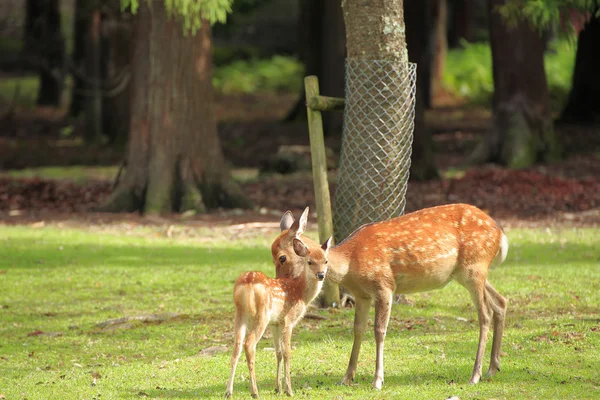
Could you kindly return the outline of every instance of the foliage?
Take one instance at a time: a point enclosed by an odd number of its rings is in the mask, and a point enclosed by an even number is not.
[[[217,22],[225,23],[227,15],[232,11],[232,4],[233,0],[164,0],[164,5],[168,13],[183,20],[183,24],[184,32],[192,32],[193,35],[201,25],[203,19],[208,21],[211,25]],[[151,1],[149,0],[121,0],[121,6],[123,10],[130,8],[133,14],[138,11],[140,1]]]
[[[473,103],[489,103],[494,91],[492,68],[491,50],[488,43],[470,43],[463,41],[460,48],[449,50],[444,71],[443,82],[444,86],[452,92],[464,98]],[[563,39],[549,43],[549,49],[545,55],[545,69],[551,98],[552,108],[556,107],[560,108],[560,104],[565,100],[570,88],[575,59],[576,44],[568,40]]]
[[[444,86],[454,93],[475,103],[488,102],[492,95],[494,90],[494,86],[492,74],[492,65],[491,50],[488,43],[471,43],[463,41],[460,48],[452,49],[448,51],[444,70],[443,81]]]
[[[219,68],[214,71],[213,78],[213,83],[216,89],[224,93],[251,93],[259,91],[291,91],[295,92],[299,91],[304,71],[301,63],[293,57],[276,55],[269,59],[261,59],[239,60]]]
[[[509,0],[503,5],[497,9],[510,23],[514,24],[521,20],[528,20],[541,31],[544,31],[555,26],[560,25],[563,30],[568,33],[573,33],[571,24],[562,24],[562,18],[569,18],[568,14],[572,12],[590,13],[600,18],[600,3],[596,0]]]
[[[153,227],[124,223],[75,229],[64,226],[0,227],[0,283],[3,287],[0,304],[0,397],[37,399],[60,398],[222,398],[229,369],[233,324],[232,285],[242,271],[259,270],[273,276],[268,247],[277,230],[239,233],[231,228],[200,229],[182,225]],[[336,386],[344,371],[352,346],[353,309],[318,310],[327,321],[304,319],[294,331],[292,359],[292,381],[297,397],[375,399],[448,398],[453,395],[463,399],[486,398],[597,398],[600,382],[596,367],[600,361],[599,291],[594,287],[600,278],[598,266],[600,229],[547,228],[538,230],[506,229],[511,245],[506,263],[490,271],[490,282],[510,300],[503,346],[502,369],[495,378],[473,385],[465,384],[471,372],[477,340],[477,321],[468,292],[455,283],[441,290],[409,296],[415,306],[394,305],[386,342],[386,384],[380,393],[371,390],[375,351],[372,328],[366,331],[355,386]],[[281,398],[272,394],[275,380],[275,358],[269,338],[259,342],[256,369],[262,398]],[[118,329],[103,329],[96,324],[113,318],[175,312],[178,316],[162,323],[133,322]],[[247,368],[242,356],[235,387],[236,397],[248,398]]]
[[[14,102],[17,107],[31,108],[35,107],[39,84],[39,76],[31,76],[27,75],[13,78],[4,77],[0,82],[0,104],[11,104]]]

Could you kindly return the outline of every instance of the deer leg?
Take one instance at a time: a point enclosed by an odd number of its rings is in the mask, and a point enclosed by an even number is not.
[[[246,325],[241,322],[240,318],[236,315],[235,332],[235,338],[232,355],[230,376],[227,384],[225,397],[228,398],[232,396],[233,390],[233,385],[236,368],[241,354],[242,348],[242,343],[243,343],[246,331]]]
[[[282,343],[281,328],[278,326],[273,326],[271,329],[273,336],[274,346],[276,354],[277,361],[276,384],[276,393],[281,393],[282,391],[281,379],[282,361],[283,356],[282,351]]]
[[[255,361],[256,347],[257,343],[263,335],[266,329],[268,322],[267,316],[257,316],[254,322],[254,325],[249,332],[244,344],[244,348],[247,360],[249,371],[252,397],[257,398],[258,396],[258,391],[255,372]]]
[[[354,341],[347,371],[340,384],[350,385],[354,378],[356,373],[358,357],[359,355],[361,344],[368,321],[368,315],[372,300],[369,298],[361,298],[357,296],[355,300],[354,337]]]
[[[374,326],[376,345],[376,369],[372,388],[381,390],[384,379],[384,343],[392,307],[393,297],[393,292],[389,290],[385,290],[378,294],[375,305],[375,328]]]
[[[473,372],[469,382],[471,384],[475,384],[479,382],[482,374],[482,361],[487,341],[491,320],[491,315],[492,311],[491,306],[485,296],[485,279],[477,279],[475,276],[474,278],[469,287],[468,287],[477,311],[480,329],[479,341]]]
[[[506,316],[507,303],[506,299],[495,290],[490,283],[486,281],[485,289],[487,298],[490,300],[493,311],[493,339],[490,366],[485,376],[490,377],[500,370],[500,351],[504,328],[505,314]]]
[[[282,337],[283,335],[283,357],[284,363],[285,385],[285,391],[288,396],[293,396],[292,386],[291,385],[290,364],[291,342],[292,329],[289,325],[283,328]]]

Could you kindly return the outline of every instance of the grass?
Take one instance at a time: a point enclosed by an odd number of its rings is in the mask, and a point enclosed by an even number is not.
[[[177,226],[167,238],[164,227],[139,227],[125,223],[114,226],[80,229],[56,226],[38,227],[0,226],[0,393],[8,399],[88,398],[99,399],[176,398],[222,398],[229,369],[232,322],[231,290],[234,279],[244,270],[257,269],[273,275],[268,247],[277,230],[237,239],[230,229],[206,230]],[[600,229],[508,230],[511,247],[506,264],[491,271],[490,282],[510,300],[503,350],[502,371],[494,378],[473,386],[466,385],[471,372],[477,339],[477,323],[467,292],[455,283],[442,290],[409,296],[416,305],[394,305],[386,346],[386,382],[381,393],[370,390],[375,354],[372,329],[368,330],[363,345],[356,384],[351,387],[336,386],[346,367],[351,347],[353,309],[319,311],[327,321],[305,320],[298,326],[293,337],[292,382],[298,398],[404,398],[443,399],[455,395],[462,399],[485,398],[599,398],[600,380],[596,370],[600,362],[600,293],[595,286],[600,278]],[[263,398],[273,398],[275,359],[269,339],[261,340],[257,357],[258,384]],[[162,323],[134,324],[128,329],[102,329],[96,324],[110,319],[150,313],[178,313],[177,317]],[[242,359],[238,370],[234,397],[249,398],[247,367]],[[226,347],[227,351],[206,355],[200,350]]]

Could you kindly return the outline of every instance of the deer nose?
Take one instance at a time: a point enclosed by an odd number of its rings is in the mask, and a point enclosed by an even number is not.
[[[318,280],[321,281],[325,278],[325,273],[323,272],[318,272],[317,275]]]

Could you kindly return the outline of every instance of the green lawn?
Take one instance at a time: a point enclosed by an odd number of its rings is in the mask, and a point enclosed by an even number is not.
[[[269,246],[277,230],[239,239],[229,230],[203,230],[177,225],[168,238],[165,227],[139,227],[123,223],[111,228],[91,227],[85,230],[58,226],[0,227],[0,399],[59,399],[222,398],[228,374],[232,336],[231,285],[240,272],[255,268],[273,275]],[[466,384],[471,372],[478,335],[476,318],[467,292],[455,283],[440,291],[410,296],[415,306],[395,305],[386,342],[386,380],[381,393],[370,390],[375,353],[372,329],[368,331],[362,348],[356,385],[350,387],[336,386],[345,371],[352,343],[353,309],[318,311],[328,319],[301,321],[293,336],[292,383],[298,398],[443,399],[456,395],[462,399],[515,399],[600,398],[600,290],[600,229],[558,229],[507,231],[511,246],[506,263],[490,272],[490,281],[510,302],[503,350],[502,371],[492,379],[473,386]],[[275,358],[269,338],[260,341],[256,369],[262,398],[274,398]],[[174,313],[178,316],[161,323],[132,322],[128,329],[100,328],[97,323],[126,316]],[[234,397],[249,398],[247,367],[243,355],[238,369]],[[224,352],[201,351],[226,347]]]

